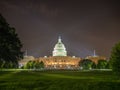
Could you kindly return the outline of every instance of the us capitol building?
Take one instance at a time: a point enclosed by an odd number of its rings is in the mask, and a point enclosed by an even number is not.
[[[52,53],[52,56],[47,57],[47,56],[42,57],[38,58],[34,58],[33,56],[27,56],[27,53],[24,57],[23,60],[22,60],[19,62],[20,66],[26,65],[25,64],[29,61],[43,61],[43,62],[45,66],[45,68],[50,69],[74,69],[79,68],[79,63],[82,59],[79,57],[71,56],[67,56],[67,52],[65,47],[63,43],[62,42],[61,37],[59,37],[58,40],[57,44],[56,44]],[[94,62],[97,63],[98,61],[98,59],[104,59],[104,60],[107,58],[103,57],[93,56],[89,56],[84,59],[90,59]]]
[[[44,62],[46,68],[49,68],[62,69],[76,68],[80,65],[78,65],[80,60],[82,59],[74,56],[72,58],[71,56],[67,56],[67,52],[65,47],[61,40],[60,36],[57,43],[58,44],[56,44],[52,53],[53,53],[52,56],[53,57],[46,57],[46,56],[43,58],[44,57],[40,58],[39,59],[39,60]]]

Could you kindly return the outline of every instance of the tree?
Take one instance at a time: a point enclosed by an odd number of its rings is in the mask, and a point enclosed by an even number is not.
[[[11,62],[14,63],[18,64],[18,60],[20,60],[22,58],[23,54],[23,52],[21,52],[22,45],[20,39],[19,39],[17,34],[15,30],[15,28],[9,26],[9,25],[0,13],[0,62],[11,63]]]
[[[44,68],[44,65],[43,61],[38,62],[40,61],[35,61],[34,66],[35,69],[40,69]]]
[[[44,64],[42,60],[40,63],[40,68],[44,68]]]
[[[91,60],[87,59],[82,59],[84,60],[80,61],[79,65],[84,69],[91,69],[93,64],[94,64]]]
[[[110,60],[107,61],[106,69],[111,69]]]
[[[27,64],[23,67],[26,69],[40,69],[44,68],[44,64],[41,60],[41,62],[37,61],[31,61],[27,62]]]
[[[114,72],[119,75],[120,75],[120,42],[116,44],[115,45],[112,49],[110,60],[110,64],[112,68],[113,72]]]
[[[92,66],[90,66],[94,69],[98,68],[97,67],[97,65],[93,62]]]
[[[23,67],[26,69],[33,69],[33,61],[28,61],[26,65]]]
[[[39,61],[36,61],[34,65],[35,70],[36,69],[39,69],[40,68]]]
[[[109,63],[105,60],[101,60],[103,59],[99,60],[98,61],[97,68],[100,69],[106,69],[108,64]]]

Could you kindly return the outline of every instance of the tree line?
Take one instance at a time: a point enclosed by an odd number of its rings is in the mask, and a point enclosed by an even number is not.
[[[80,61],[79,64],[80,68],[83,69],[110,69],[110,65],[109,61],[105,60],[100,59],[102,60],[98,60],[98,63],[97,64],[92,61],[93,60],[88,59],[84,59]]]
[[[38,62],[40,61],[28,61],[27,64],[20,68],[27,69],[43,69],[44,68],[44,64],[43,61]]]

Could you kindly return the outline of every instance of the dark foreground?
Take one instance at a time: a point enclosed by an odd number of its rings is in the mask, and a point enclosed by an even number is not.
[[[114,75],[111,71],[22,71],[16,70],[18,71],[0,71],[0,90],[120,90],[120,79],[119,79],[116,77]]]

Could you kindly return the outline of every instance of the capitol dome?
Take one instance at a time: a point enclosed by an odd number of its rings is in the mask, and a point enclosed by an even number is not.
[[[60,38],[59,36],[58,41],[54,48],[53,52],[53,56],[67,56],[67,52],[65,47],[61,40],[61,36]]]

